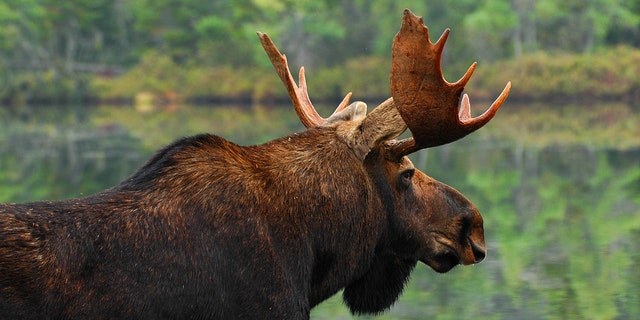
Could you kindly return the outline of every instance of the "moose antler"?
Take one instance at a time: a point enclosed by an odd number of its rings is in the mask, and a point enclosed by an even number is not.
[[[410,10],[405,10],[401,29],[394,39],[392,49],[392,65],[390,79],[392,96],[400,114],[410,130],[413,137],[389,144],[393,154],[400,156],[412,153],[421,149],[445,144],[459,139],[483,126],[490,121],[507,97],[511,86],[510,81],[496,100],[484,114],[475,118],[471,117],[469,98],[466,94],[462,97],[462,103],[460,103],[460,96],[476,67],[474,62],[461,79],[454,83],[447,82],[442,76],[441,61],[444,46],[449,34],[448,28],[436,43],[430,42],[428,28],[424,25],[422,17],[417,17]]]
[[[258,32],[258,36],[277,73],[284,84],[294,105],[295,110],[303,124],[308,128],[323,125],[327,120],[321,117],[317,112],[313,106],[308,95],[306,81],[304,71],[304,67],[300,67],[299,78],[299,87],[295,82],[289,69],[286,56],[279,51],[267,34]],[[334,112],[334,114],[344,109],[349,103],[351,93],[348,93]]]

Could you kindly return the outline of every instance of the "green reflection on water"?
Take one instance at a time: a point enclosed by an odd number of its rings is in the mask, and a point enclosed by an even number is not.
[[[640,187],[640,119],[632,108],[622,105],[590,107],[568,106],[560,109],[538,105],[505,107],[488,127],[459,142],[411,155],[415,164],[428,174],[462,191],[483,212],[489,255],[483,263],[470,267],[459,267],[444,275],[436,274],[422,264],[416,269],[404,294],[390,312],[374,317],[382,319],[640,319]],[[240,144],[260,143],[302,129],[292,109],[276,107],[181,107],[174,110],[139,113],[132,108],[103,106],[95,108],[35,108],[11,111],[0,108],[0,201],[21,201],[75,197],[92,193],[113,185],[130,174],[147,159],[154,150],[178,137],[204,132],[216,133]],[[353,319],[337,296],[313,310],[313,319]]]

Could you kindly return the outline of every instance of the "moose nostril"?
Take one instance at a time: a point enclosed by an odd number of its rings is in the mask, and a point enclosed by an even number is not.
[[[478,263],[482,261],[486,256],[486,249],[477,245],[474,243],[472,243],[472,249],[475,261],[475,263]]]

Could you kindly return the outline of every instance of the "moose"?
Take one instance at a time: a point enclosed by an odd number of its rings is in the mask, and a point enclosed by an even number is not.
[[[0,205],[0,319],[179,318],[191,319],[308,319],[313,307],[342,290],[344,302],[354,314],[376,314],[385,311],[397,300],[418,260],[441,274],[458,265],[478,264],[486,255],[482,218],[477,208],[459,192],[417,170],[406,156],[419,150],[455,141],[485,125],[496,113],[510,92],[510,82],[483,115],[471,117],[469,98],[461,93],[475,68],[475,62],[458,82],[448,83],[442,76],[441,59],[448,30],[433,44],[423,20],[406,9],[400,30],[392,42],[391,96],[368,114],[364,102],[349,103],[349,93],[330,117],[320,117],[309,100],[303,67],[295,83],[286,60],[266,34],[258,33],[259,38],[291,98],[297,114],[307,129],[260,145],[240,146],[214,135],[204,134],[181,139],[157,152],[146,164],[118,185],[85,198]],[[412,137],[398,138],[408,127]]]

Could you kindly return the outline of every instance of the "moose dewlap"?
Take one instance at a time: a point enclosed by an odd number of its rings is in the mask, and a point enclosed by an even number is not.
[[[355,313],[378,313],[387,309],[396,301],[418,260],[438,272],[446,272],[458,264],[478,264],[486,255],[482,217],[474,205],[457,191],[417,170],[405,155],[421,149],[452,142],[488,123],[507,96],[510,84],[484,115],[472,119],[468,97],[459,97],[476,64],[456,83],[447,83],[442,76],[440,61],[448,31],[435,43],[431,43],[422,19],[405,10],[401,29],[393,41],[393,58],[390,76],[392,97],[368,113],[363,102],[349,103],[350,93],[329,118],[319,117],[309,100],[303,70],[296,85],[284,57],[265,33],[258,36],[292,99],[295,109],[307,130],[257,146],[240,146],[211,134],[181,139],[157,152],[143,167],[117,186],[85,198],[17,204],[0,204],[0,319],[178,318],[219,319],[308,319],[312,308],[342,289],[345,303]],[[408,128],[414,137],[396,140]]]

